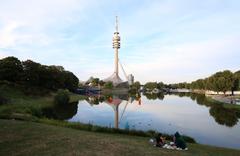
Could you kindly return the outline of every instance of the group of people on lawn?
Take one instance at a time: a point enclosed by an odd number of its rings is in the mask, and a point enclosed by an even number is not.
[[[156,142],[155,146],[158,147],[166,148],[171,149],[187,150],[187,146],[185,141],[181,135],[180,136],[179,132],[176,132],[173,137],[173,142],[170,142],[170,144],[167,144],[164,137],[163,137],[161,133],[158,134],[156,138]]]

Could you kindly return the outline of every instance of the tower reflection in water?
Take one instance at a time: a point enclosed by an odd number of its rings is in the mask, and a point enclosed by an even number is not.
[[[141,105],[141,98],[140,94],[136,94],[135,96],[130,96],[127,94],[123,94],[119,95],[98,95],[90,96],[85,100],[91,105],[97,105],[104,102],[105,103],[112,107],[112,108],[114,112],[114,128],[119,128],[119,125],[129,104],[133,104],[134,101],[136,101],[138,105]],[[123,111],[119,113],[119,108],[121,104],[124,105]],[[125,128],[127,128],[129,127],[128,123],[127,121]]]

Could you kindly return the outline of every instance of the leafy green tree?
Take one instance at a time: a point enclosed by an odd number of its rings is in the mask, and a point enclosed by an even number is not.
[[[22,83],[28,85],[28,89],[33,86],[34,87],[39,87],[54,90],[61,89],[59,88],[65,89],[69,89],[70,91],[74,91],[78,86],[79,81],[78,78],[71,72],[63,70],[65,69],[61,66],[50,66],[42,65],[31,60],[26,60],[21,63],[17,58],[13,57],[8,57],[1,60],[0,61],[0,80],[4,80],[13,82],[18,83]]]
[[[23,70],[21,62],[15,57],[7,57],[1,60],[0,61],[0,80],[5,80],[13,82],[16,82],[21,80],[21,74]]]
[[[195,81],[194,84],[194,89],[205,89],[205,83],[203,79],[199,79]]]
[[[158,84],[157,82],[157,88],[161,90],[164,88],[164,83],[163,82],[159,82]]]
[[[234,78],[233,82],[234,81],[232,89],[232,95],[234,91],[239,90],[240,90],[240,70],[236,72],[235,72],[233,76],[233,80]]]
[[[185,88],[185,83],[187,82],[185,82],[177,84],[178,87],[176,88]]]
[[[216,73],[214,76],[216,77],[216,87],[218,91],[220,91],[224,92],[224,95],[226,91],[232,90],[234,82],[233,75],[231,71],[228,70],[224,70],[226,71]]]
[[[207,78],[206,83],[206,89],[216,91],[217,90],[216,79],[214,76],[211,76]]]
[[[78,88],[79,80],[72,72],[67,71],[63,71],[64,75],[64,88],[65,88],[71,91],[74,91]]]
[[[35,86],[39,86],[40,84],[40,72],[41,64],[31,61],[32,60],[26,60],[28,61],[24,61],[22,62],[23,68],[23,80],[26,84]]]
[[[133,83],[130,87],[132,89],[139,90],[141,86],[141,85],[139,81],[137,81]]]
[[[157,82],[148,82],[144,85],[144,89],[148,90],[152,90],[156,88],[158,88],[158,86]]]
[[[99,83],[100,79],[98,78],[92,78],[94,79],[90,82],[95,86],[97,86]]]
[[[50,72],[51,79],[51,83],[52,89],[55,89],[56,90],[60,88],[65,88],[65,75],[63,67],[59,66],[57,66],[51,65],[53,66],[49,66],[48,69]]]

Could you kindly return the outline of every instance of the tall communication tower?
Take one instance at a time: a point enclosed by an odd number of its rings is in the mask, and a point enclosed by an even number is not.
[[[121,78],[119,76],[119,69],[118,64],[119,66],[118,50],[120,49],[120,38],[118,30],[118,16],[116,16],[115,31],[113,37],[113,47],[115,55],[114,59],[114,63],[115,67],[114,72],[110,77],[104,80],[106,82],[110,81],[112,82],[114,86],[116,86],[121,83],[123,82]]]

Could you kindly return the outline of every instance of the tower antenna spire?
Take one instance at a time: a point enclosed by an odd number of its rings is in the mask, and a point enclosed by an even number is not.
[[[118,16],[116,16],[116,23],[115,24],[116,32],[118,32]]]

